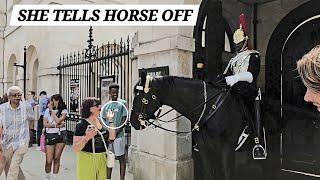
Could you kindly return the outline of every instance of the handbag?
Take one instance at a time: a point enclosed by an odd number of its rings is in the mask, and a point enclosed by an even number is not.
[[[46,146],[45,148],[46,144],[45,136],[43,133],[40,137],[40,150],[45,153],[46,151]]]
[[[107,153],[107,167],[109,168],[113,168],[115,163],[115,157],[114,153],[110,150],[108,150]],[[111,143],[112,145],[113,147],[113,143]]]
[[[102,134],[98,129],[98,134],[100,135],[104,145],[106,151],[107,159],[107,166],[108,168],[112,168],[114,167],[115,157],[114,153],[109,150],[108,149],[106,143]],[[94,145],[95,141],[93,136],[92,145],[93,153],[95,153],[95,143]],[[92,125],[87,119],[85,119],[88,123]]]
[[[108,151],[107,156],[107,167],[109,168],[113,168],[115,163],[115,156],[113,152],[112,151]]]

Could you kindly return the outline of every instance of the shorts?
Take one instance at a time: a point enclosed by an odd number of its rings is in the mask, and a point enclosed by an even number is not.
[[[125,141],[125,137],[124,136],[122,137],[116,138],[113,142],[109,144],[110,150],[114,153],[116,157],[121,156],[125,154],[125,145],[126,145]]]
[[[45,136],[46,141],[46,145],[54,145],[58,143],[66,143],[67,133],[66,131],[61,131],[60,135],[57,133],[46,133]]]

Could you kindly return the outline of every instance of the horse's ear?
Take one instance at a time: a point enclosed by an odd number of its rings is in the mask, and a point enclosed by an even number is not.
[[[142,84],[140,85],[144,86],[145,85],[147,73],[145,69],[142,69],[141,72],[140,76],[141,78],[141,82]]]

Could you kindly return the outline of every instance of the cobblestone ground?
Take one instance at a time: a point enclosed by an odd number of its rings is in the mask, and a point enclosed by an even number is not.
[[[24,159],[21,167],[25,175],[27,180],[44,180],[45,175],[44,170],[45,158],[45,154],[40,151],[36,149],[35,144],[34,147],[30,148],[29,149],[28,153],[24,156]],[[76,178],[76,154],[72,152],[71,147],[72,146],[66,146],[66,147],[62,155],[61,162],[60,171],[57,179],[60,180],[75,180]],[[113,171],[112,178],[112,180],[119,180],[119,165],[117,162]],[[127,171],[125,180],[133,180],[133,175]],[[5,180],[5,179],[4,172],[0,178],[0,180]]]

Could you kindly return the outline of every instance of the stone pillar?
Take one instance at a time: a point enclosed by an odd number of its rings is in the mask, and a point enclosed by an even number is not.
[[[4,75],[4,59],[3,55],[4,49],[4,40],[1,34],[0,37],[0,96],[1,96],[5,93],[4,80],[5,80],[4,77],[5,73]],[[0,22],[1,24],[1,19]]]
[[[7,13],[6,15],[7,6],[6,8],[7,1],[0,1],[0,96],[2,96],[5,92],[6,94],[8,84],[7,81],[8,81],[6,77],[5,58],[4,54],[5,44],[4,35],[4,31],[9,21],[7,21]]]
[[[130,150],[130,156],[131,170],[134,175],[134,179],[139,180],[178,180],[193,179],[193,161],[191,155],[191,136],[177,135],[173,133],[169,133],[160,129],[148,128],[141,131],[132,130],[132,140]],[[149,68],[165,66],[169,66],[169,75],[177,76],[192,77],[192,53],[194,50],[194,41],[192,37],[193,27],[140,27],[135,38],[136,42],[134,46],[134,54],[137,58],[133,64],[134,69],[133,80],[138,80],[138,69],[145,68]],[[190,121],[185,118],[181,118],[178,122],[165,125],[164,127],[172,130],[185,131],[190,131],[191,128]],[[177,112],[171,112],[162,119],[168,120],[179,115]],[[170,107],[165,107],[162,112],[166,112]]]

